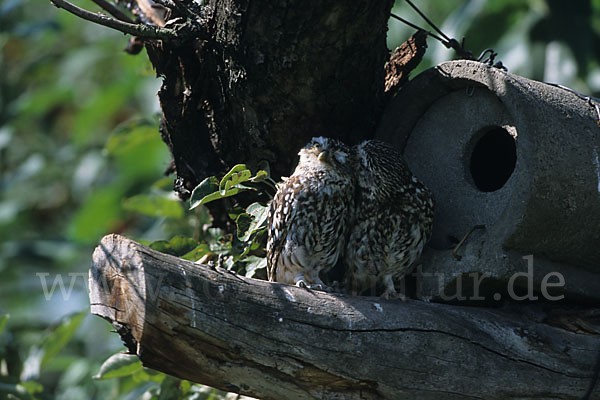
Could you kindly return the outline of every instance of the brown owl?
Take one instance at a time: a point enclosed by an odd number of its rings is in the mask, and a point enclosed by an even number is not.
[[[354,293],[360,293],[376,287],[384,287],[383,298],[397,297],[394,281],[406,275],[420,255],[431,234],[432,228],[434,204],[432,194],[411,172],[400,154],[392,147],[383,141],[369,140],[355,146],[354,172],[356,181],[356,201],[355,216],[345,248],[344,260],[347,265],[344,287]]]
[[[338,140],[318,137],[301,149],[299,162],[293,174],[280,185],[271,204],[268,217],[267,266],[268,280],[323,290],[329,289],[322,281],[319,274],[333,268],[344,251],[345,240],[353,213],[355,186],[354,184],[351,149]]]

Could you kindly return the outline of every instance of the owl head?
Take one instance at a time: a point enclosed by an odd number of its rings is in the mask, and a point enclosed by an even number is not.
[[[320,137],[315,137],[305,146],[298,153],[300,157],[299,166],[307,168],[330,169],[330,168],[343,169],[349,168],[351,162],[350,157],[350,148],[340,141],[335,139]]]

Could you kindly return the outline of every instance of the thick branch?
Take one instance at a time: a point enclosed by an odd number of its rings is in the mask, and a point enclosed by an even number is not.
[[[302,399],[317,398],[401,398],[407,399],[518,398],[573,399],[582,397],[588,388],[600,343],[600,337],[580,335],[487,309],[451,306],[414,301],[403,302],[328,294],[238,276],[221,269],[215,271],[197,264],[159,253],[118,235],[105,236],[94,254],[90,278],[91,312],[116,323],[123,338],[146,366],[183,378],[231,391],[267,399],[288,398]]]

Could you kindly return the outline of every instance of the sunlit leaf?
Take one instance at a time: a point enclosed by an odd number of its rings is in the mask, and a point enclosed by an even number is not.
[[[266,226],[266,223],[268,216],[269,205],[263,205],[256,202],[251,204],[247,207],[246,212],[250,215],[254,217],[253,221],[250,227],[251,230],[256,230]]]
[[[180,201],[157,195],[147,195],[141,194],[128,198],[123,201],[123,208],[126,210],[132,211],[146,215],[156,217],[161,217],[180,218],[184,216],[184,211]]]
[[[181,380],[180,385],[181,390],[183,395],[187,394],[189,393],[192,386],[191,382],[186,380]]]
[[[259,183],[265,181],[268,177],[268,172],[264,170],[260,170],[256,173],[257,174],[248,180],[255,183]]]
[[[252,234],[266,227],[269,205],[266,206],[256,202],[248,206],[245,214],[240,214],[236,223],[238,227],[238,231],[237,235],[239,240],[244,242],[249,240]]]
[[[219,186],[219,190],[221,195],[225,196],[229,190],[244,182],[248,181],[252,176],[252,174],[250,170],[246,168],[246,166],[242,164],[238,164],[231,169],[221,180]]]
[[[138,357],[134,355],[130,355],[121,353],[117,353],[109,357],[102,365],[98,374],[93,377],[95,379],[109,379],[131,375],[143,369],[142,365]]]
[[[245,277],[253,277],[260,269],[265,269],[267,265],[267,261],[265,257],[250,256],[246,258],[247,263],[246,264],[246,272]]]

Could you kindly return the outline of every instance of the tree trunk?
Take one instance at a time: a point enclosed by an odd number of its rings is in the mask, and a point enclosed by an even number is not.
[[[118,235],[108,235],[95,251],[90,276],[91,312],[112,321],[131,352],[139,356],[144,365],[188,380],[264,399],[294,398],[357,399],[493,399],[581,399],[590,389],[600,345],[600,337],[577,334],[499,310],[444,305],[414,301],[403,302],[316,292],[291,286],[242,277],[220,268],[216,270],[157,252]],[[597,390],[589,398],[600,398]]]
[[[350,143],[372,136],[384,105],[384,64],[387,59],[386,32],[392,0],[376,1],[328,2],[292,0],[274,2],[266,0],[208,0],[202,8],[200,18],[208,33],[207,38],[197,39],[180,44],[151,41],[147,46],[152,63],[164,80],[159,95],[163,113],[162,136],[171,149],[178,178],[176,188],[184,198],[205,177],[238,163],[255,164],[262,160],[269,160],[274,177],[288,175],[295,164],[295,152],[314,136],[336,137]]]

